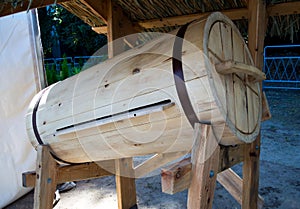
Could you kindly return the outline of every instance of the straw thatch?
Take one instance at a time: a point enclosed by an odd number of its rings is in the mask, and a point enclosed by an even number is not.
[[[229,9],[246,8],[247,6],[247,0],[115,0],[124,11],[131,21],[136,22],[155,19],[200,13],[216,11]],[[64,0],[45,0],[41,1],[37,0],[0,0],[0,17],[3,9],[9,5],[11,6],[11,14],[15,11],[20,11],[19,7],[27,7],[22,9],[24,10],[38,4],[42,7],[41,2],[49,2],[53,3],[57,1],[72,13],[79,17],[90,26],[95,27],[105,26],[105,23],[98,13],[91,6],[87,4],[85,0],[72,0],[68,1]],[[276,36],[282,38],[289,38],[292,42],[296,39],[299,39],[300,16],[299,12],[296,14],[283,16],[269,17],[267,32],[267,36]],[[247,35],[247,19],[235,21],[242,34],[246,37]],[[296,0],[266,0],[267,6],[285,2],[298,1]],[[145,31],[154,31],[167,32],[175,28],[167,26],[162,28],[148,29]],[[96,4],[101,4],[101,0],[97,0]]]

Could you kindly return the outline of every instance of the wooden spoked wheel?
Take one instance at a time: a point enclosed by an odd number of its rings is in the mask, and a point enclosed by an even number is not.
[[[234,25],[231,20],[219,13],[216,13],[208,18],[204,32],[204,51],[209,61],[210,68],[208,71],[210,83],[214,96],[228,127],[241,141],[248,142],[252,142],[256,137],[259,131],[261,116],[261,101],[259,80],[260,81],[264,79],[264,73],[253,66],[253,62],[249,51],[243,39],[238,30]]]

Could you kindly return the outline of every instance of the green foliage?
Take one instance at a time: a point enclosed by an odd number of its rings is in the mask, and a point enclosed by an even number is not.
[[[81,67],[75,67],[70,65],[64,55],[65,60],[64,58],[63,62],[57,67],[61,70],[57,71],[55,63],[54,65],[53,63],[51,69],[49,69],[49,64],[45,66],[47,81],[48,85],[50,85],[57,82],[65,79],[81,72]]]
[[[44,52],[45,57],[50,58],[54,57],[54,50],[57,48],[61,50],[61,54],[65,54],[70,57],[77,56],[90,56],[94,54],[97,50],[107,43],[106,35],[100,35],[96,33],[92,30],[90,26],[83,22],[82,20],[70,13],[62,7],[57,5],[53,5],[51,6],[45,7],[38,10],[42,41]]]
[[[70,75],[69,71],[68,62],[66,58],[66,57],[65,53],[63,57],[64,58],[62,63],[61,66],[61,80],[63,80],[69,77]]]
[[[57,73],[55,67],[55,65],[52,65],[51,69],[49,69],[49,65],[46,65],[46,73],[47,81],[48,85],[50,85],[57,82],[58,80]]]

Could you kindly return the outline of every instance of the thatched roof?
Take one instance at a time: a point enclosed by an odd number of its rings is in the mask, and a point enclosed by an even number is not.
[[[115,0],[131,21],[136,23],[145,28],[146,31],[159,31],[168,32],[184,22],[179,21],[175,23],[167,20],[169,18],[175,18],[184,15],[188,18],[214,11],[221,11],[230,13],[233,10],[240,13],[238,16],[233,16],[233,18],[243,34],[247,35],[247,0],[161,0]],[[56,2],[60,4],[72,13],[79,17],[90,26],[98,28],[106,25],[105,0],[42,0],[0,0],[0,16],[16,12],[30,8],[35,8]],[[300,22],[300,2],[296,0],[266,0],[267,6],[267,10],[270,16],[268,24],[267,33],[271,36],[278,36],[283,38],[288,37],[293,41],[297,37],[299,40]],[[153,22],[152,26],[149,22]]]

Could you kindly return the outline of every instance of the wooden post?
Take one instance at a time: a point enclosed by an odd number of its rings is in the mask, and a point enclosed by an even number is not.
[[[188,209],[207,209],[212,208],[212,205],[218,170],[219,164],[219,156],[220,148],[216,139],[213,133],[212,127],[209,125],[204,125],[196,124],[194,129],[195,133],[194,140],[194,145],[192,151],[192,155],[191,159],[192,163],[192,178],[188,193]]]
[[[114,161],[117,163],[115,164],[116,170],[116,187],[117,191],[118,207],[120,209],[130,209],[137,208],[136,203],[136,192],[135,179],[130,177],[134,176],[133,163],[133,162],[132,158],[123,158],[125,159],[121,159]]]
[[[244,150],[243,178],[243,186],[242,209],[254,209],[258,208],[257,202],[258,202],[259,173],[259,167],[260,145],[260,133],[256,140],[252,143],[246,146]],[[261,0],[252,0],[248,2],[248,8],[249,14],[248,18],[249,22],[248,29],[248,42],[249,48],[253,58],[255,64],[257,68],[262,69],[263,63],[263,53],[264,41],[266,25],[266,6],[265,1]]]
[[[118,5],[112,0],[107,0],[107,23],[108,27],[107,27],[108,49],[108,57],[110,58],[119,54],[123,52],[124,50],[124,46],[125,42],[127,42],[134,46],[137,37],[135,36],[131,36],[128,40],[128,36],[126,40],[124,43],[124,38],[125,36],[139,32],[142,29],[138,26],[133,24],[124,14],[122,8]],[[120,40],[116,42],[117,39],[121,39]]]
[[[108,29],[107,27],[108,47],[108,57],[111,58],[123,52],[125,48],[124,49],[124,44],[121,38],[127,35],[137,32],[132,24],[126,16],[124,16],[122,9],[112,0],[107,0],[107,21]],[[118,209],[130,209],[136,207],[136,194],[135,179],[129,176],[134,176],[132,158],[126,158],[124,159],[119,159],[115,160],[116,178],[116,186],[118,202]],[[114,40],[121,39],[118,41]]]
[[[51,156],[49,147],[45,145],[38,146],[36,173],[36,179],[34,197],[34,209],[52,209],[53,207],[53,203],[54,195],[56,188],[57,164],[53,157]]]

